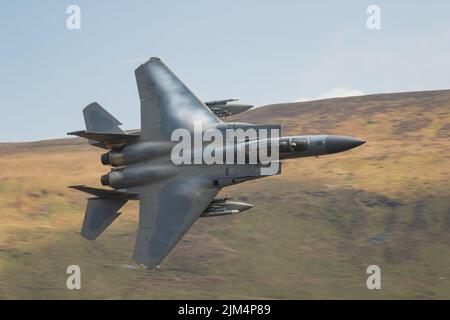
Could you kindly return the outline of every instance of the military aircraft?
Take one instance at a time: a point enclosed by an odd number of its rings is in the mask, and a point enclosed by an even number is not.
[[[178,128],[194,133],[196,123],[202,123],[204,132],[214,129],[221,131],[232,129],[279,129],[281,126],[263,126],[244,123],[225,123],[218,118],[213,106],[223,106],[230,101],[209,102],[209,107],[197,98],[187,86],[158,58],[151,58],[135,70],[141,110],[141,130],[126,132],[119,128],[120,122],[98,104],[93,102],[83,110],[86,130],[68,133],[89,139],[91,145],[110,150],[101,156],[102,164],[112,166],[111,171],[100,178],[102,184],[113,189],[98,188],[80,185],[70,187],[91,195],[88,201],[81,232],[84,238],[94,240],[120,215],[119,210],[130,200],[139,200],[139,223],[133,258],[136,263],[150,269],[156,268],[190,228],[199,217],[210,217],[240,213],[254,207],[250,204],[225,198],[215,198],[219,191],[224,187],[267,176],[261,172],[269,165],[259,160],[255,163],[245,162],[205,163],[189,163],[175,164],[172,157],[175,143],[171,137]],[[279,159],[272,159],[271,163],[280,160],[300,157],[317,156],[345,151],[363,144],[363,140],[344,136],[326,135],[314,135],[283,137],[276,135],[242,140],[233,140],[232,145],[249,145],[255,142],[267,141],[269,145],[277,147]],[[271,175],[280,174],[281,167]]]

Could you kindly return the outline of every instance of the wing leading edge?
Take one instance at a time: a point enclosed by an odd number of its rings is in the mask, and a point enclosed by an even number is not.
[[[141,135],[143,140],[156,140],[165,141],[170,140],[172,132],[176,129],[183,128],[192,131],[193,127],[194,121],[201,121],[204,127],[212,124],[221,122],[207,106],[197,97],[192,92],[159,58],[152,58],[140,66],[135,70],[135,74],[141,103]]]

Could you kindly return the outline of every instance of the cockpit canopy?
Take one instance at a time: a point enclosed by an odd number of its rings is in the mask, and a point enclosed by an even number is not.
[[[298,152],[302,152],[307,150],[308,148],[308,139],[304,138],[301,138],[294,137],[290,138],[283,138],[279,140],[279,149],[280,153]]]

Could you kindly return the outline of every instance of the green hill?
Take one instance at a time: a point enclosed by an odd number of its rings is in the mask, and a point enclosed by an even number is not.
[[[250,182],[223,190],[222,195],[238,197],[256,205],[253,209],[240,215],[200,219],[164,262],[160,271],[151,272],[133,267],[131,258],[137,225],[137,203],[128,204],[122,209],[123,214],[95,243],[84,240],[79,234],[84,212],[85,196],[65,187],[71,184],[99,185],[98,177],[109,169],[100,164],[99,157],[103,150],[88,146],[82,139],[66,139],[29,143],[0,143],[0,298],[98,298],[107,299],[218,298],[249,299],[270,298],[278,299],[335,298],[375,299],[388,298],[450,298],[450,90],[442,91],[385,94],[266,106],[237,116],[229,121],[234,121],[283,125],[283,134],[340,134],[359,137],[368,141],[365,145],[345,153],[317,158],[296,159],[283,162],[283,175]],[[82,271],[82,290],[68,291],[65,286],[67,265],[78,264]],[[366,267],[373,264],[381,266],[382,290],[366,289]]]

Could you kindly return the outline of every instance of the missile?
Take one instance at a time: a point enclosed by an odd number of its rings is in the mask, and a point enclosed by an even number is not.
[[[210,108],[217,117],[224,118],[236,114],[244,112],[254,107],[253,105],[238,103],[239,98],[233,98],[231,99],[221,100],[205,102],[208,108]]]
[[[242,202],[230,201],[227,199],[214,199],[211,203],[201,216],[202,217],[208,217],[228,215],[237,214],[252,208],[253,205],[246,203]]]

